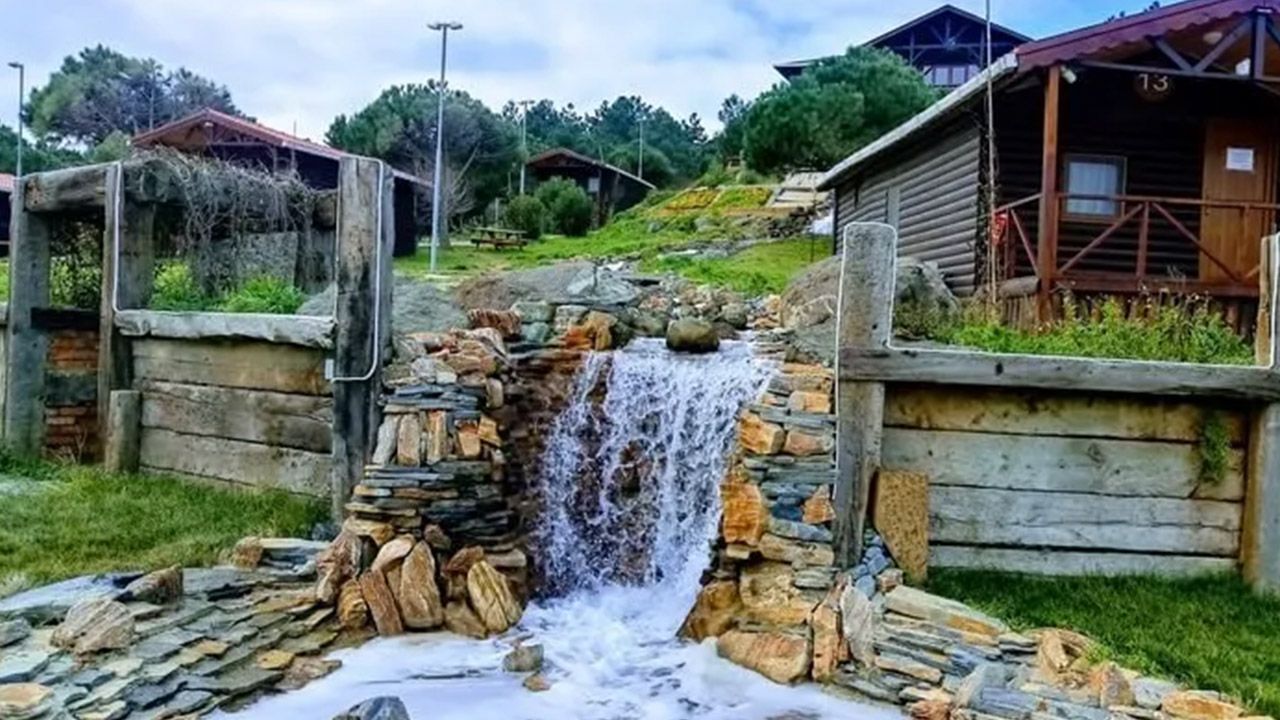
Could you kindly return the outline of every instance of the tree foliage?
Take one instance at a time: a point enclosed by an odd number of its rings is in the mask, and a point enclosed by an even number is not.
[[[519,168],[518,139],[514,128],[476,99],[462,91],[449,91],[445,104],[444,136],[446,207],[450,216],[464,215],[487,204],[507,192],[512,173]],[[395,167],[430,179],[434,173],[439,94],[434,83],[393,86],[384,91],[368,106],[351,116],[342,115],[334,120],[326,135],[327,141],[336,148],[383,159]]]
[[[27,140],[24,144],[23,159],[24,173],[38,172],[76,165],[84,161],[83,155],[73,150],[61,148],[44,141],[31,142]],[[0,124],[0,172],[12,174],[16,172],[16,155],[17,135],[14,129],[6,125]]]
[[[168,72],[154,59],[129,57],[104,46],[83,49],[78,55],[67,57],[45,86],[34,89],[25,108],[25,114],[35,135],[52,142],[71,142],[94,148],[115,133],[135,135],[208,106],[232,114],[239,114],[227,88],[184,68]]]
[[[511,198],[504,212],[504,224],[509,228],[523,232],[525,237],[530,240],[536,240],[540,238],[548,222],[548,211],[541,201],[533,196],[524,195]]]
[[[547,208],[552,228],[560,234],[575,237],[587,235],[594,221],[595,205],[590,196],[574,181],[562,178],[554,178],[539,185],[536,192],[536,198]]]
[[[820,61],[789,83],[780,83],[762,95],[746,110],[743,149],[748,164],[755,170],[768,173],[800,169],[821,169],[830,167],[927,107],[936,99],[936,92],[926,84],[920,73],[897,55],[883,49],[854,47],[841,56]]]

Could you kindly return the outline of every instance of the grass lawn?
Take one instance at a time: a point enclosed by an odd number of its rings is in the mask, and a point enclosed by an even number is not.
[[[239,539],[247,535],[306,536],[314,523],[326,517],[326,505],[279,493],[260,493],[215,489],[168,478],[149,476],[112,476],[97,468],[18,460],[0,456],[0,583],[0,596],[33,586],[84,574],[121,570],[150,570],[177,564],[192,566],[212,564]]]
[[[1193,688],[1216,690],[1239,698],[1258,713],[1280,717],[1280,597],[1263,598],[1252,593],[1237,577],[1210,577],[1180,580],[1144,578],[1047,578],[972,571],[933,571],[928,590],[969,603],[1007,621],[1021,630],[1052,626],[1076,630],[1100,642],[1104,656],[1124,666],[1181,682]]]
[[[809,265],[825,258],[829,252],[829,240],[818,237],[806,237],[754,245],[739,253],[728,257],[699,259],[676,257],[670,257],[644,262],[643,267],[648,271],[670,271],[697,283],[721,286],[752,295],[759,295],[782,292],[793,277]]]

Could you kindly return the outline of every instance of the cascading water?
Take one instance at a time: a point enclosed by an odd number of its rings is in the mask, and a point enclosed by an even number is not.
[[[591,354],[578,375],[570,403],[550,431],[539,475],[540,513],[533,550],[543,569],[543,599],[530,605],[519,627],[503,638],[483,643],[440,634],[375,641],[361,648],[335,654],[345,665],[337,673],[300,691],[253,705],[244,718],[327,718],[368,697],[394,694],[405,702],[414,720],[679,720],[819,720],[829,718],[896,718],[898,714],[830,697],[813,688],[785,688],[718,658],[711,642],[696,646],[677,640],[676,632],[696,597],[720,516],[719,494],[740,408],[758,394],[768,375],[768,365],[753,357],[747,344],[728,343],[717,355],[675,356],[653,341],[638,341],[621,352]],[[500,662],[516,637],[544,645],[550,691],[533,693],[521,687],[521,677],[503,673]]]

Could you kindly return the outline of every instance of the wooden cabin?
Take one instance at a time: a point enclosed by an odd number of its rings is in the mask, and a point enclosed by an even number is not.
[[[920,70],[929,84],[941,88],[955,88],[977,75],[986,65],[986,23],[983,18],[950,4],[945,4],[908,22],[889,30],[866,42],[862,46],[885,49],[901,56],[907,63]],[[994,23],[991,29],[991,58],[999,57],[1031,39],[1017,31]],[[789,81],[820,60],[812,59],[781,63],[773,67]]]
[[[840,163],[827,174],[820,187],[836,192],[835,237],[852,221],[885,221],[900,230],[900,254],[938,262],[955,290],[963,294],[990,287],[1040,320],[1050,314],[1057,291],[1131,296],[1165,289],[1212,296],[1246,319],[1256,306],[1261,238],[1275,231],[1280,200],[1277,187],[1280,123],[1280,0],[1190,0],[1025,44],[915,118]],[[995,111],[989,123],[988,100]]]
[[[527,163],[528,172],[537,184],[558,177],[571,180],[584,189],[596,203],[594,223],[597,227],[606,224],[615,212],[621,212],[641,202],[655,186],[630,172],[566,148],[556,148],[541,153],[529,159]]]
[[[0,257],[7,257],[10,243],[10,230],[12,205],[12,199],[17,179],[12,175],[0,172]]]
[[[309,187],[320,190],[337,190],[340,159],[352,154],[264,126],[258,123],[208,108],[196,112],[133,138],[133,145],[140,148],[169,147],[188,153],[205,155],[229,162],[261,168],[274,172],[295,172]],[[420,233],[416,196],[430,191],[430,182],[393,168],[396,216],[395,256],[414,255]]]

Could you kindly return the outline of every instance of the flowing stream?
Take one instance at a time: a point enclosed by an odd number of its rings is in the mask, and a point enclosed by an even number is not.
[[[326,719],[366,698],[381,695],[400,696],[414,720],[678,720],[797,720],[897,718],[897,713],[828,696],[813,687],[785,688],[716,657],[713,641],[698,645],[678,641],[676,633],[697,594],[720,515],[718,486],[724,475],[740,408],[760,392],[770,369],[743,344],[731,343],[714,356],[671,356],[659,343],[639,340],[621,352],[591,355],[577,377],[573,400],[550,430],[540,475],[541,521],[535,532],[534,551],[544,567],[543,589],[551,596],[530,605],[519,627],[505,637],[479,643],[442,633],[375,641],[358,649],[333,654],[345,664],[336,674],[296,692],[262,701],[234,717]],[[503,673],[500,662],[517,636],[544,645],[550,690],[536,694],[521,687],[522,676]]]

